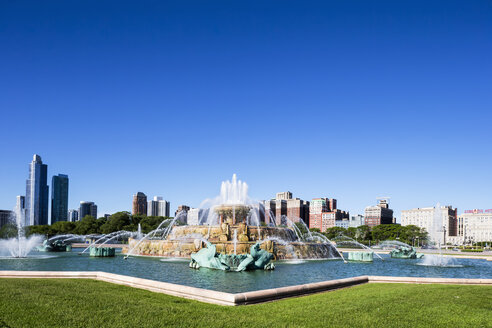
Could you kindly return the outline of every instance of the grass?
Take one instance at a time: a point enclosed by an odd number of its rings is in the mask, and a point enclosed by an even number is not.
[[[405,284],[367,284],[314,295],[249,306],[229,307],[207,304],[133,288],[92,280],[60,279],[4,279],[0,280],[0,327],[220,327],[429,327],[492,327],[492,286],[425,285]]]

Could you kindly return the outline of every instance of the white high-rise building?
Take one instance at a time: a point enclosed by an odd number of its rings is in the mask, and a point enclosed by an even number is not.
[[[188,210],[187,217],[187,224],[190,225],[201,225],[200,218],[204,212],[204,209],[196,208],[190,208],[192,209]]]
[[[453,237],[457,236],[457,209],[453,209],[452,206],[439,206],[438,208],[434,207],[418,208],[407,210],[403,210],[401,213],[401,226],[414,225],[421,228],[425,228],[428,233],[431,240],[435,242],[447,243],[449,241],[449,237]],[[434,212],[439,211],[438,214]]]
[[[458,222],[458,234],[462,243],[492,242],[492,209],[484,210],[480,210],[476,209],[474,210],[468,210],[464,213],[459,216]]]
[[[148,201],[147,212],[147,216],[158,216],[169,217],[170,209],[170,202],[166,201],[162,197],[154,196],[153,200]]]
[[[68,210],[68,221],[71,222],[75,222],[79,220],[79,211],[75,209],[72,209]]]

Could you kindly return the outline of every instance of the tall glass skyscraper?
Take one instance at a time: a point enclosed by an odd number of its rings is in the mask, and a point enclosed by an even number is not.
[[[49,192],[49,188],[47,184],[47,165],[42,163],[41,157],[35,154],[29,168],[29,177],[26,182],[26,196],[25,200],[26,214],[26,219],[25,226],[34,225],[44,225],[48,224],[48,214]]]
[[[86,216],[92,216],[92,217],[97,219],[97,205],[93,203],[95,202],[86,201],[82,201],[80,202],[79,215],[79,220],[80,220]]]
[[[51,224],[52,224],[58,221],[67,221],[68,211],[68,196],[69,180],[68,176],[63,174],[59,174],[58,176],[52,176],[51,211]]]

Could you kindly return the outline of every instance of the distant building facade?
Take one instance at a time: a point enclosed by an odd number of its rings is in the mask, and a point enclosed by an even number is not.
[[[147,215],[150,216],[158,216],[169,217],[170,211],[170,202],[169,202],[165,200],[164,201],[162,197],[155,196],[152,200],[148,201],[147,208]]]
[[[340,227],[346,229],[348,229],[350,226],[350,220],[345,218],[346,219],[337,220],[335,221],[335,225],[336,227]]]
[[[276,195],[275,199],[280,200],[287,200],[292,199],[292,193],[289,191],[285,191],[287,192],[282,192],[276,193]]]
[[[275,199],[267,200],[263,201],[260,206],[262,213],[265,213],[261,217],[264,222],[268,225],[275,225],[279,226],[288,224],[287,218],[292,222],[299,222],[301,218],[307,225],[309,221],[309,202],[298,198],[294,198],[291,191],[276,193]]]
[[[86,216],[91,216],[95,218],[97,218],[97,206],[94,202],[86,201],[82,201],[80,202],[79,215],[79,220],[80,220]]]
[[[199,225],[201,224],[200,219],[204,212],[204,210],[199,208],[192,208],[188,210],[187,217],[187,224],[190,225]]]
[[[274,200],[265,200],[264,202],[263,200],[264,220],[265,224],[269,226],[271,225],[275,225],[276,222],[274,222],[275,220],[276,206],[276,201]]]
[[[190,207],[186,205],[179,205],[176,211],[175,212],[175,217],[179,215],[180,217],[178,221],[184,224],[187,224],[187,215],[190,209]]]
[[[322,213],[329,211],[329,204],[327,198],[316,198],[311,200],[309,210],[309,229],[315,228],[319,229],[323,232],[327,229],[323,229]]]
[[[21,195],[17,195],[19,196],[16,196],[16,203],[15,214],[16,216],[20,216],[22,224],[25,224],[26,222],[26,211],[25,196]]]
[[[67,221],[68,217],[68,198],[69,184],[69,180],[68,175],[61,174],[52,177],[52,182],[51,205],[51,224],[52,224],[58,221]]]
[[[175,210],[175,215],[176,215],[180,212],[185,211],[183,212],[188,212],[190,209],[190,207],[186,205],[179,205],[177,208],[176,212]]]
[[[316,198],[311,200],[309,208],[309,228],[316,228],[323,232],[324,232],[329,228],[336,227],[336,221],[346,219],[348,220],[349,216],[348,212],[337,209],[337,200],[332,198],[333,199],[325,198]]]
[[[365,225],[372,227],[382,224],[393,224],[393,210],[389,208],[389,202],[385,199],[381,199],[376,206],[369,206],[365,208]]]
[[[307,225],[309,226],[309,215],[310,211],[309,210],[310,202],[302,200],[298,198],[291,199],[293,198],[287,200],[287,217],[293,222],[299,222],[301,219]]]
[[[349,227],[353,227],[355,228],[360,226],[365,225],[365,219],[363,215],[358,214],[358,215],[350,217]]]
[[[133,195],[132,210],[132,215],[147,215],[147,197],[145,194],[141,192],[137,192],[137,194]]]
[[[433,230],[436,207],[426,207],[424,208],[416,208],[408,210],[403,210],[401,213],[401,222],[402,226],[413,225],[423,228],[428,232],[430,237]],[[450,237],[456,237],[458,234],[458,230],[457,209],[455,209],[451,206],[439,206],[440,213],[442,220],[443,227],[439,227],[439,229],[443,228],[443,239],[440,241],[448,242]]]
[[[79,220],[79,211],[75,209],[71,209],[69,210],[68,211],[68,217],[67,217],[69,222],[75,222]]]
[[[0,210],[0,228],[7,224],[8,224],[11,219],[11,217],[14,213],[12,211],[8,210]]]
[[[45,225],[49,224],[48,215],[49,193],[49,188],[47,184],[47,165],[43,163],[41,158],[39,155],[35,154],[32,161],[29,166],[29,176],[26,182],[26,190],[25,205],[26,211],[25,224],[26,226],[37,225]]]
[[[463,214],[459,215],[458,224],[458,236],[462,238],[458,239],[463,243],[492,242],[492,209],[483,210],[477,209],[472,210],[466,210]]]

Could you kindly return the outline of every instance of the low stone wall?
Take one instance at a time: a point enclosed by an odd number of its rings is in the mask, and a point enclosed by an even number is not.
[[[92,279],[133,287],[184,298],[215,304],[233,306],[266,302],[291,297],[295,297],[337,289],[367,283],[401,283],[434,284],[477,285],[483,285],[492,286],[492,279],[471,279],[437,278],[403,277],[371,276],[363,276],[291,286],[255,291],[234,294],[181,285],[103,272],[47,271],[0,271],[0,278],[45,278]]]

